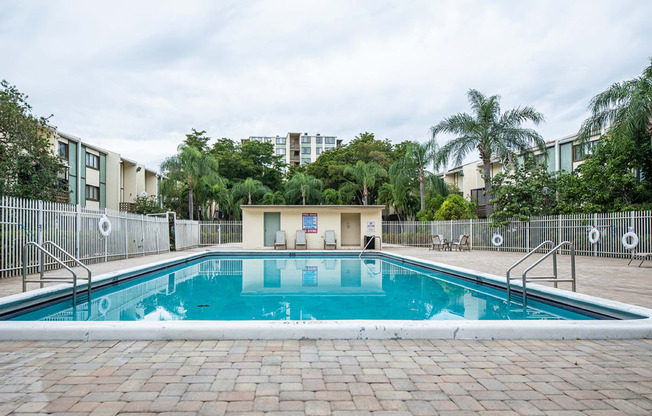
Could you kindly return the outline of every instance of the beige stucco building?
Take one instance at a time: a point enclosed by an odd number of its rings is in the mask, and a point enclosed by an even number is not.
[[[106,208],[119,210],[122,203],[133,203],[136,197],[146,192],[148,196],[158,198],[158,180],[160,176],[157,172],[138,163],[121,157],[118,153],[84,142],[81,138],[52,129],[49,139],[56,154],[63,160],[67,167],[65,175],[70,189],[70,203],[96,209]]]
[[[362,248],[367,235],[381,236],[382,228],[382,220],[381,213],[384,207],[375,205],[371,206],[311,205],[304,206],[290,205],[242,205],[243,233],[243,249],[273,249],[276,231],[285,231],[288,249],[295,249],[296,230],[306,230],[307,249],[324,249],[325,230],[335,230],[337,249],[358,249]],[[379,250],[380,244],[376,239],[375,248]]]

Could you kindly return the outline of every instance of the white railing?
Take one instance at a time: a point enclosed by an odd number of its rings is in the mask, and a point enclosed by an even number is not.
[[[91,209],[74,205],[8,197],[2,196],[0,200],[0,277],[17,275],[21,273],[23,259],[22,246],[31,240],[40,243],[52,241],[86,264],[108,261],[169,251],[169,227],[166,219],[121,212],[108,209]],[[29,274],[38,272],[38,258],[35,250],[31,247],[28,251],[27,265]],[[104,237],[99,233],[98,222],[103,215],[107,215],[111,223],[112,231],[108,237]],[[45,265],[46,271],[59,267],[50,259]]]
[[[223,245],[232,246],[242,243],[242,221],[223,221],[221,222],[200,222],[200,243],[202,246],[215,245]]]
[[[190,248],[198,247],[200,244],[200,222],[195,220],[181,220],[177,219],[174,224],[175,232],[175,250],[178,251]]]
[[[513,220],[508,226],[492,227],[492,219],[484,219],[422,222],[383,222],[383,243],[403,246],[426,247],[430,245],[430,235],[441,234],[448,240],[458,239],[461,234],[469,235],[472,249],[504,251],[529,251],[547,239],[557,244],[563,241],[570,241],[574,246],[576,255],[608,257],[628,257],[632,254],[621,244],[622,237],[631,227],[638,236],[639,242],[636,252],[652,252],[652,211],[635,211],[630,212],[595,214],[560,215],[532,218],[528,221]],[[600,238],[597,244],[591,244],[588,235],[594,225],[600,233]],[[503,238],[503,243],[499,248],[492,245],[493,234],[500,234]]]

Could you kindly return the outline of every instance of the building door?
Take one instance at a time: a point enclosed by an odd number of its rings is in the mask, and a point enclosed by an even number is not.
[[[280,212],[264,212],[264,246],[269,247],[273,247],[275,239],[276,232],[280,230]]]
[[[360,219],[360,213],[341,213],[341,246],[353,246],[357,247],[361,246]]]

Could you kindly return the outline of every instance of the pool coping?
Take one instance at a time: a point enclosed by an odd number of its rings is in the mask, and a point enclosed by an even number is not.
[[[141,321],[130,322],[120,321],[71,322],[59,321],[0,321],[0,341],[35,340],[175,340],[274,339],[635,339],[652,338],[652,310],[646,308],[536,284],[528,284],[528,297],[541,297],[564,301],[572,306],[605,311],[626,319],[585,321],[576,320],[558,321],[536,320],[504,321],[486,320],[480,321],[344,320],[302,321]],[[292,257],[315,256],[358,256],[360,251],[341,250],[335,251],[305,251],[297,252],[293,250],[263,251],[242,250],[234,251],[206,250],[206,251],[103,274],[92,278],[93,287],[98,287],[139,276],[146,273],[189,262],[205,257],[218,255],[227,257],[248,256],[264,257],[290,253]],[[506,287],[504,277],[413,257],[380,251],[364,252],[362,257],[385,258],[404,263],[431,268],[496,287]],[[0,312],[4,313],[19,305],[32,305],[64,296],[71,292],[71,284],[62,284],[0,298]],[[520,283],[513,283],[513,290],[520,292]],[[85,283],[77,289],[83,290]],[[640,316],[639,320],[630,318]]]

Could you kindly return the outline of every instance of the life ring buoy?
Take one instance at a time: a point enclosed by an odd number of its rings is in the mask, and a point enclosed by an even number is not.
[[[624,234],[621,241],[626,250],[632,250],[636,248],[639,242],[639,239],[635,232],[630,228],[628,232]],[[631,243],[627,242],[630,237],[631,239]]]
[[[100,219],[98,225],[99,231],[104,237],[108,237],[111,233],[112,227],[111,223],[107,215],[103,215]]]
[[[598,229],[597,229],[594,225],[590,231],[589,230],[588,238],[591,244],[596,244],[598,241],[600,237],[600,233]]]
[[[108,297],[104,297],[99,301],[98,306],[98,310],[103,316],[107,313],[111,306],[111,302],[109,298]]]
[[[503,236],[497,233],[493,235],[492,240],[492,244],[497,247],[501,246],[503,243]]]

